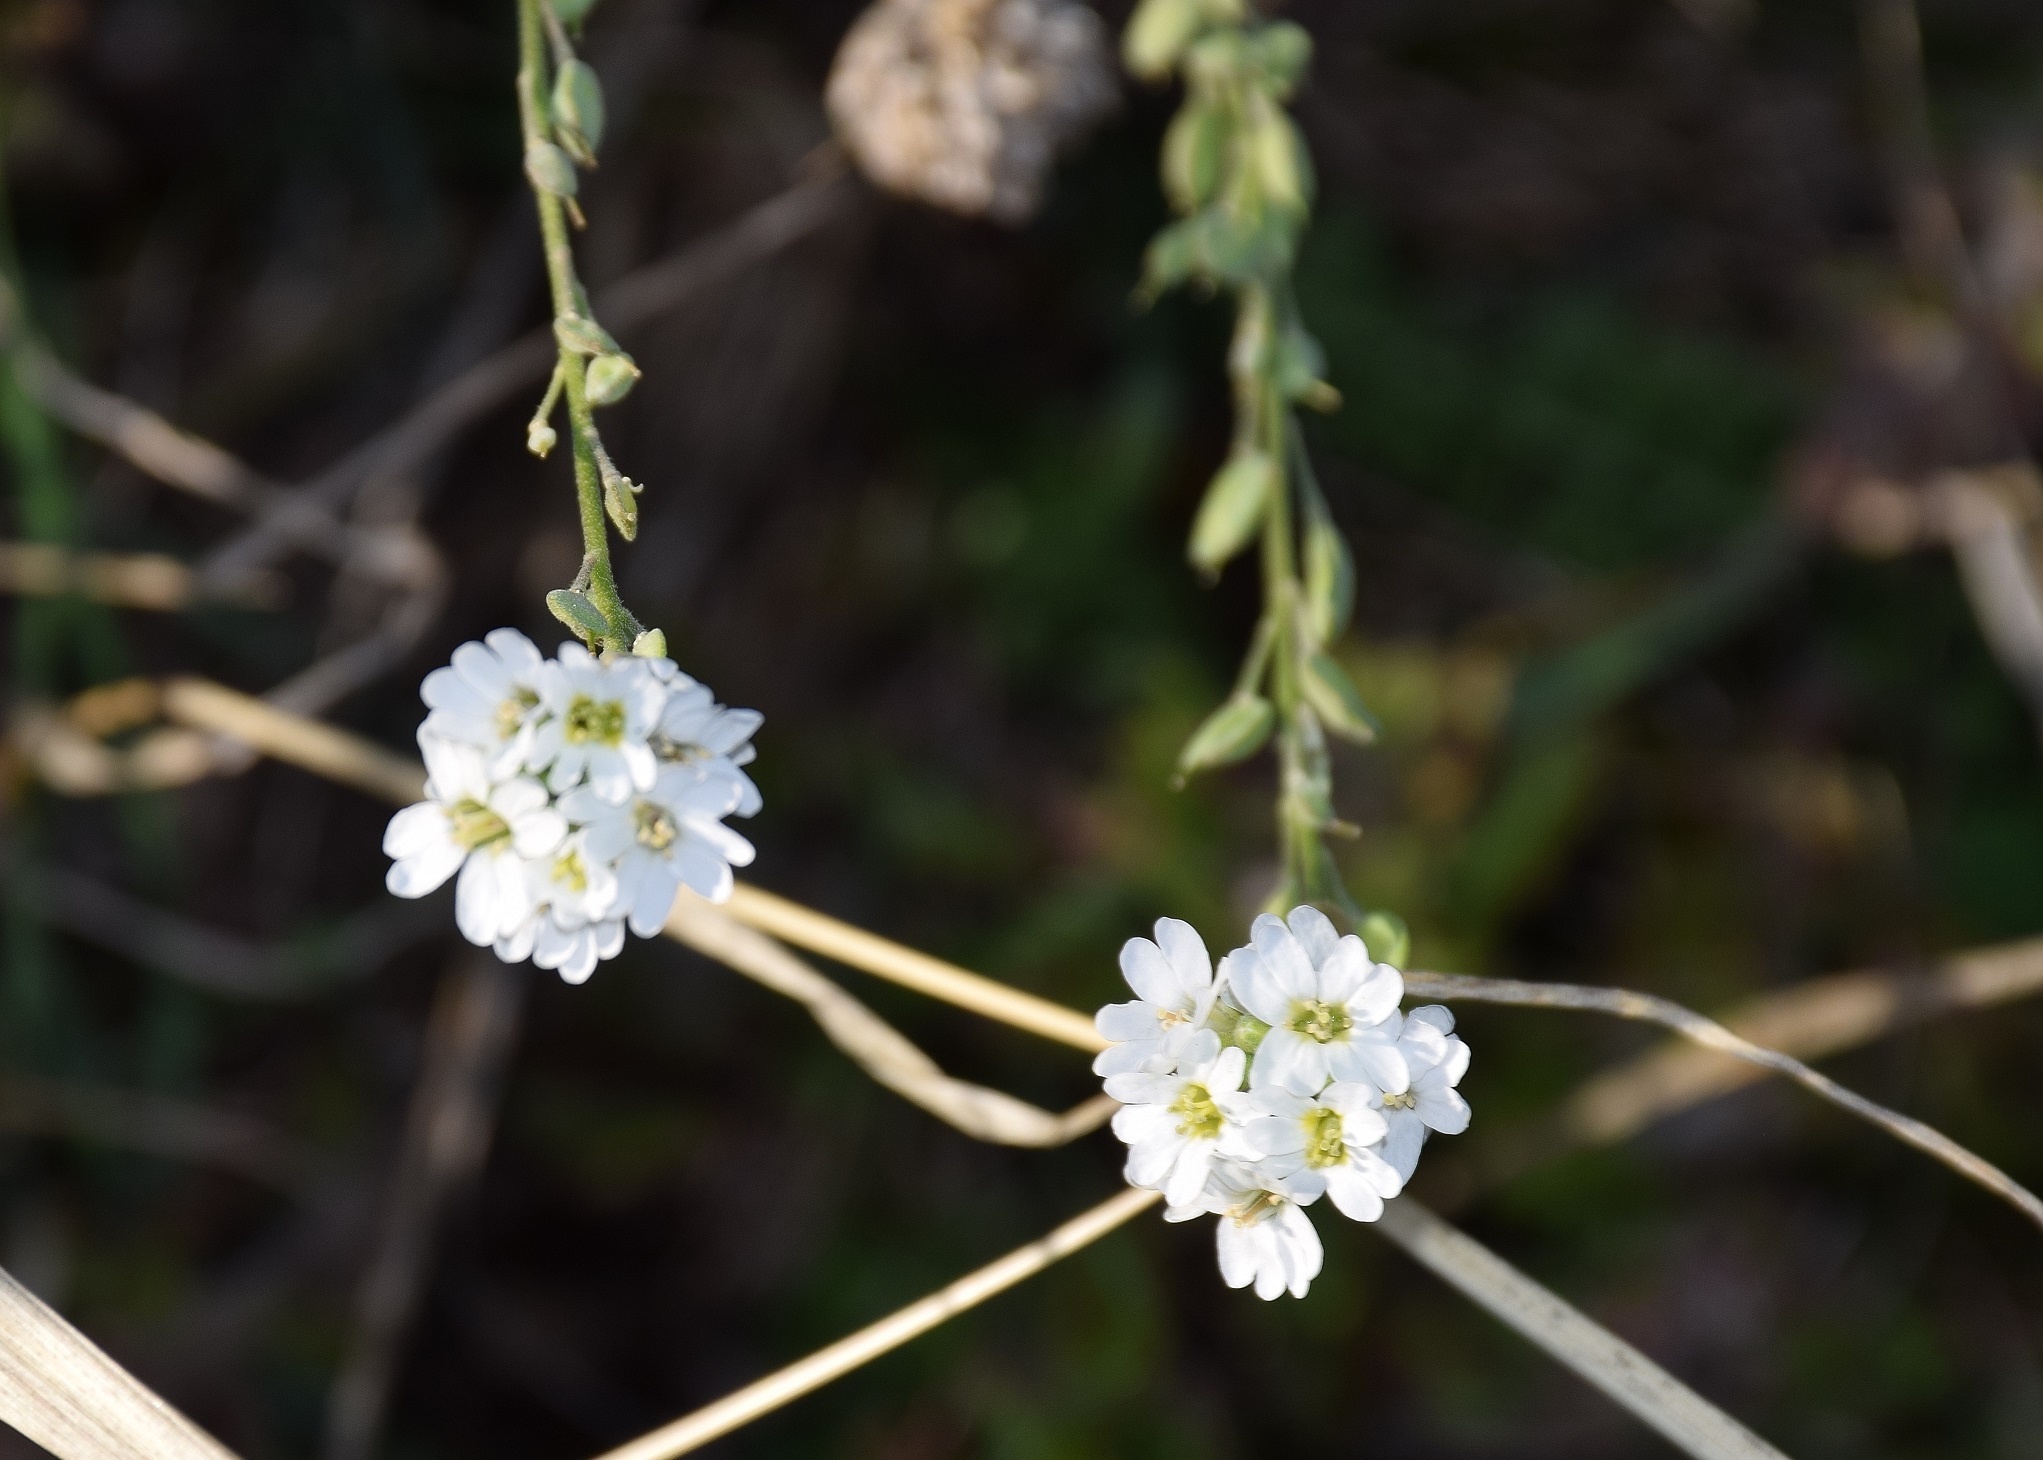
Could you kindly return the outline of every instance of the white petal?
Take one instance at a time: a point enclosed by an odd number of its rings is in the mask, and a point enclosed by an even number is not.
[[[1444,1035],[1451,1035],[1455,1027],[1454,1015],[1447,1007],[1435,1004],[1412,1009],[1406,1016],[1407,1019],[1431,1025]]]
[[[670,863],[680,883],[710,901],[720,903],[729,899],[733,884],[730,866],[723,857],[701,840],[691,836],[684,839],[670,850]],[[663,923],[671,898],[660,908],[659,917]],[[634,930],[640,926],[635,919]],[[651,931],[641,936],[652,936]]]
[[[506,920],[499,906],[499,882],[494,864],[496,860],[486,852],[471,853],[463,863],[456,887],[456,907],[457,927],[468,941],[479,946],[491,946],[502,931]]]
[[[1254,948],[1243,948],[1232,951],[1222,962],[1221,969],[1230,990],[1246,1011],[1268,1024],[1279,1025],[1291,1017],[1296,1000],[1270,970],[1266,962]]]
[[[1471,1120],[1471,1110],[1464,1098],[1452,1088],[1436,1091],[1422,1090],[1417,1097],[1416,1113],[1426,1126],[1443,1134],[1459,1134],[1466,1130]]]
[[[1256,1279],[1257,1259],[1256,1245],[1251,1236],[1253,1229],[1239,1226],[1230,1218],[1224,1216],[1219,1219],[1216,1237],[1218,1262],[1223,1281],[1230,1288],[1244,1288]]]
[[[411,856],[393,863],[386,873],[386,888],[399,897],[415,898],[427,895],[441,886],[462,864],[465,854],[450,838],[443,843],[415,853]]]
[[[663,926],[679,889],[680,880],[671,864],[656,858],[632,859],[620,868],[620,895],[629,899],[626,906],[630,927],[639,937],[656,936]],[[635,879],[627,874],[626,868],[635,867],[639,870]]]
[[[1389,964],[1375,963],[1361,979],[1347,1001],[1349,1015],[1359,1023],[1371,1025],[1380,1023],[1396,1012],[1403,995],[1402,975]]]
[[[1268,973],[1289,1000],[1310,1000],[1318,993],[1316,972],[1303,947],[1282,920],[1270,914],[1262,914],[1255,919],[1251,929],[1251,943],[1262,959]]]
[[[549,806],[520,815],[511,822],[513,848],[522,857],[543,857],[553,852],[568,835],[567,820]]]
[[[1204,1188],[1209,1175],[1213,1156],[1212,1142],[1203,1140],[1183,1142],[1162,1187],[1166,1203],[1181,1206],[1194,1200]]]
[[[420,802],[404,808],[395,814],[387,825],[382,842],[382,852],[394,858],[406,858],[444,845],[453,846],[446,813],[437,802]]]
[[[1325,1047],[1329,1071],[1336,1080],[1367,1082],[1388,1093],[1400,1093],[1409,1087],[1410,1075],[1403,1056],[1394,1042],[1369,1029],[1363,1029]]]
[[[1105,1005],[1095,1015],[1095,1027],[1103,1037],[1118,1042],[1133,1040],[1153,1040],[1161,1037],[1162,1027],[1157,1006],[1145,999],[1122,1003]]]
[[[1383,1209],[1382,1196],[1360,1172],[1349,1166],[1330,1168],[1327,1173],[1327,1195],[1334,1207],[1355,1221],[1373,1222],[1381,1216]]]
[[[1299,905],[1285,918],[1289,928],[1302,945],[1315,967],[1323,965],[1333,954],[1340,940],[1340,935],[1330,920],[1318,909],[1309,905]]]
[[[1403,1180],[1409,1180],[1417,1165],[1426,1136],[1426,1127],[1420,1118],[1411,1111],[1391,1110],[1384,1112],[1389,1130],[1380,1149],[1385,1160]]]
[[[1279,1086],[1307,1095],[1316,1094],[1326,1083],[1328,1076],[1327,1047],[1292,1030],[1275,1027],[1264,1036],[1250,1069],[1251,1088],[1257,1090]]]
[[[1212,982],[1212,962],[1204,941],[1190,924],[1179,919],[1164,917],[1154,923],[1155,941],[1176,973],[1179,987],[1194,995],[1209,988]]]
[[[1368,980],[1374,967],[1362,942],[1356,937],[1339,938],[1318,970],[1318,997],[1328,1003],[1349,1004]],[[1365,1022],[1375,1023],[1383,1016],[1372,1009],[1370,1016]]]
[[[1119,966],[1128,985],[1139,999],[1167,1009],[1186,1012],[1190,1004],[1177,972],[1159,947],[1148,939],[1133,937],[1124,942],[1119,955]]]

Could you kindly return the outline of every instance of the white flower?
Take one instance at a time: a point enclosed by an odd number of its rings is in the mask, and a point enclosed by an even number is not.
[[[398,812],[387,826],[382,849],[395,859],[385,883],[395,895],[414,899],[434,891],[459,869],[456,898],[457,925],[465,938],[481,946],[513,934],[531,912],[532,902],[524,861],[553,851],[568,829],[542,785],[527,776],[493,781],[483,749],[422,734],[418,739],[428,768],[427,799]]]
[[[748,865],[755,854],[751,843],[719,821],[736,808],[740,793],[726,781],[702,778],[690,766],[668,765],[661,768],[649,789],[614,806],[593,785],[575,790],[561,799],[561,808],[571,821],[583,827],[588,855],[615,867],[619,891],[618,911],[627,915],[632,932],[647,938],[660,931],[680,885],[714,902],[728,899],[733,883],[730,867]]]
[[[1313,907],[1301,905],[1291,913],[1289,923],[1264,913],[1252,925],[1251,946],[1235,950],[1223,961],[1221,972],[1231,995],[1247,1012],[1270,1026],[1256,1050],[1250,1078],[1254,1090],[1281,1085],[1307,1096],[1316,1094],[1329,1080],[1371,1083],[1386,1093],[1405,1090],[1409,1075],[1396,1045],[1397,1025],[1390,1023],[1403,994],[1402,977],[1394,967],[1372,962],[1360,938],[1338,935],[1330,921]]]
[[[752,760],[755,752],[749,742],[764,720],[756,710],[731,708],[718,703],[709,689],[680,671],[670,659],[648,661],[654,674],[667,686],[667,698],[648,742],[658,760],[695,766],[707,777],[729,780],[741,792],[733,814],[749,817],[757,813],[762,803],[757,788],[741,768]]]
[[[1455,1088],[1470,1062],[1469,1045],[1453,1035],[1454,1017],[1446,1007],[1435,1005],[1418,1008],[1404,1016],[1398,1045],[1411,1075],[1407,1091],[1374,1094],[1371,1102],[1380,1112],[1388,1127],[1381,1153],[1402,1180],[1407,1182],[1415,1169],[1429,1130],[1445,1134],[1460,1134],[1470,1124],[1471,1110]]]
[[[624,942],[624,920],[618,909],[619,885],[613,868],[587,853],[585,833],[576,832],[548,855],[527,861],[526,872],[534,910],[513,934],[495,942],[497,957],[513,964],[529,957],[541,968],[557,969],[566,982],[581,983],[589,977],[598,962],[616,956]]]
[[[1106,1005],[1097,1012],[1095,1023],[1099,1033],[1115,1043],[1096,1057],[1092,1070],[1101,1075],[1128,1073],[1168,1074],[1178,1067],[1203,1029],[1221,987],[1214,980],[1211,960],[1202,938],[1188,923],[1172,918],[1159,918],[1154,926],[1155,941],[1132,937],[1122,947],[1119,962],[1126,981],[1138,997],[1132,1002]]]
[[[517,771],[529,753],[535,721],[542,705],[539,687],[543,658],[529,639],[513,628],[499,628],[487,634],[482,642],[467,641],[453,652],[451,665],[433,670],[421,684],[421,697],[430,710],[422,732],[480,747],[483,751],[493,778],[502,779]]]
[[[1130,1072],[1107,1077],[1105,1092],[1124,1105],[1112,1120],[1114,1134],[1131,1148],[1124,1173],[1130,1185],[1161,1190],[1172,1207],[1194,1202],[1204,1189],[1213,1160],[1220,1154],[1246,1155],[1228,1140],[1237,1133],[1227,1117],[1238,1100],[1247,1061],[1239,1047],[1220,1048],[1217,1034],[1202,1030],[1188,1048],[1181,1074],[1165,1075]]]
[[[580,644],[566,643],[558,651],[556,661],[542,666],[539,688],[544,716],[534,733],[526,764],[534,771],[544,771],[550,788],[561,793],[585,781],[600,799],[615,804],[652,787],[660,766],[647,740],[660,715],[664,691],[647,660],[628,656],[608,663],[594,659]]]
[[[1380,1092],[1366,1084],[1336,1081],[1313,1100],[1277,1085],[1257,1090],[1246,1102],[1253,1115],[1243,1123],[1242,1141],[1262,1159],[1256,1165],[1260,1174],[1306,1205],[1324,1193],[1343,1214],[1359,1221],[1375,1221],[1382,1213],[1384,1200],[1398,1195],[1404,1180],[1372,1146],[1387,1135],[1386,1121],[1375,1107]]]
[[[1236,1289],[1253,1284],[1257,1296],[1269,1301],[1286,1291],[1301,1299],[1323,1264],[1323,1251],[1318,1234],[1296,1201],[1250,1167],[1223,1160],[1213,1164],[1205,1187],[1195,1202],[1167,1207],[1165,1220],[1184,1221],[1209,1212],[1220,1214],[1216,1239],[1219,1265],[1225,1284]]]

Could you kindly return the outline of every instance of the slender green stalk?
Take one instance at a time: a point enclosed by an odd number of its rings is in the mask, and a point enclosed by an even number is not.
[[[629,653],[643,628],[620,598],[610,553],[602,450],[588,390],[587,354],[563,339],[559,353],[558,376],[565,399],[584,553],[582,567],[572,591],[587,596],[608,627],[595,647]],[[517,89],[528,175],[535,155],[562,156],[554,144],[549,95],[548,40],[544,0],[517,0],[520,62]],[[555,321],[590,321],[587,300],[577,274],[569,231],[570,200],[532,179]]]

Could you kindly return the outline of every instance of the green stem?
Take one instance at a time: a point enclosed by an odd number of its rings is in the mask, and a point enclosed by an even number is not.
[[[597,435],[586,393],[584,360],[562,346],[559,364],[566,399],[589,598],[612,628],[602,647],[628,654],[641,626],[620,599],[611,562],[600,472],[597,462]],[[528,152],[536,145],[550,144],[546,119],[546,39],[542,0],[518,0],[520,59],[517,86],[524,144]],[[550,292],[556,318],[584,314],[584,297],[576,272],[565,209],[559,196],[534,186]]]

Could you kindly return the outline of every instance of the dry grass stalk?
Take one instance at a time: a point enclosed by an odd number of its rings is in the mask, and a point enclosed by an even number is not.
[[[1387,1239],[1505,1323],[1541,1347],[1679,1448],[1701,1460],[1787,1460],[1781,1452],[1689,1389],[1646,1356],[1408,1196],[1388,1203],[1376,1227]]]
[[[1082,1050],[1096,1051],[1107,1047],[1089,1017],[1077,1011],[935,958],[741,882],[726,908],[730,916],[778,939],[980,1015]]]
[[[1038,1148],[1062,1145],[1104,1125],[1118,1107],[1111,1098],[1099,1094],[1059,1116],[996,1090],[949,1077],[924,1052],[843,989],[808,966],[779,943],[686,892],[676,902],[665,929],[670,936],[805,1006],[828,1037],[879,1083],[974,1138],[991,1143]]]
[[[603,1454],[599,1460],[667,1460],[692,1451],[856,1369],[1004,1291],[1117,1228],[1161,1199],[1160,1193],[1128,1188],[1041,1238],[915,1302],[880,1321],[706,1407]]]
[[[234,1460],[233,1454],[132,1376],[10,1275],[0,1270],[0,1419],[61,1460]]]
[[[161,554],[73,553],[54,544],[27,542],[0,543],[0,593],[33,596],[75,594],[118,607],[163,612],[179,611],[204,598],[235,602],[252,607],[273,607],[281,597],[280,580],[268,575],[256,575],[229,594],[202,594],[191,570],[177,559]]]
[[[2001,1198],[2043,1228],[2043,1201],[1990,1163],[1928,1125],[1857,1094],[1791,1056],[1746,1040],[1722,1025],[1666,999],[1622,989],[1480,978],[1462,975],[1416,972],[1405,975],[1407,992],[1418,997],[1586,1011],[1663,1025],[1694,1043],[1777,1073],[1923,1152]]]

